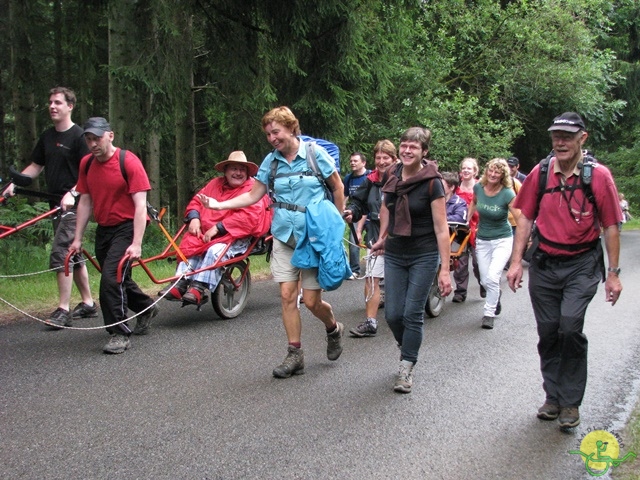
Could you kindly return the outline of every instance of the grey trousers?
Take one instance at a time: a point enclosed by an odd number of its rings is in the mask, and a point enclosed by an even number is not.
[[[546,402],[564,407],[580,406],[583,398],[587,379],[587,356],[588,342],[583,330],[586,309],[596,293],[601,276],[602,249],[596,249],[565,259],[536,255],[529,267],[529,291],[536,320],[539,339],[538,348],[544,390],[546,394]]]

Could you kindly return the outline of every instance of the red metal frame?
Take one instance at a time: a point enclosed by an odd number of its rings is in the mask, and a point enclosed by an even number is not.
[[[225,248],[220,254],[217,261],[206,267],[185,273],[184,276],[188,277],[204,271],[216,269],[238,263],[246,260],[247,268],[243,274],[237,285],[231,278],[230,280],[236,289],[243,283],[250,266],[250,261],[249,257],[256,246],[263,238],[266,242],[271,238],[271,234],[266,237],[257,237],[253,239],[245,252],[227,260],[221,260],[231,246],[231,243],[227,244]],[[159,260],[163,260],[177,256],[177,252],[169,245],[161,254],[145,259],[140,259],[133,263],[132,268],[140,265],[153,282],[157,284],[161,284],[176,281],[180,276],[173,276],[158,280],[148,266],[149,264]],[[131,258],[127,255],[122,258],[118,266],[117,273],[117,281],[119,284],[122,280],[122,273],[125,263]],[[175,242],[185,230],[184,225],[173,238]]]
[[[162,284],[176,281],[180,276],[175,276],[158,279],[149,268],[149,264],[161,260],[183,256],[177,249],[172,247],[178,243],[178,239],[183,235],[186,229],[186,225],[183,225],[178,232],[171,239],[168,246],[160,254],[144,259],[139,259],[132,264],[132,268],[140,266],[155,284]],[[185,273],[184,276],[188,277],[196,274],[200,272],[224,267],[238,263],[246,260],[247,267],[237,283],[231,276],[228,279],[236,290],[241,286],[245,279],[250,266],[250,261],[249,257],[260,241],[268,241],[272,238],[271,234],[266,236],[254,238],[251,242],[245,253],[238,255],[227,260],[219,260],[206,267]],[[122,282],[124,266],[130,259],[130,255],[125,255],[120,261],[117,270],[117,275],[116,279],[118,283]],[[67,255],[65,262],[65,275],[69,275],[69,264],[71,255]],[[100,271],[100,267],[94,259],[83,250],[93,265]],[[230,242],[218,257],[219,259],[223,257],[231,246]]]
[[[52,216],[60,210],[60,206],[55,208],[37,216],[32,219],[21,224],[13,227],[3,226],[5,225],[0,225],[0,239],[9,236],[46,218]]]

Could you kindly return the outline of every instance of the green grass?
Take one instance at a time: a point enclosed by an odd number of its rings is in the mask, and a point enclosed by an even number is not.
[[[626,462],[613,470],[612,477],[618,480],[640,480],[640,400],[636,405],[630,420],[621,436],[625,445],[624,453],[620,456],[622,456],[628,452],[633,452],[638,456],[630,462]]]
[[[49,272],[48,261],[51,242],[47,235],[51,223],[45,220],[37,225],[43,225],[42,238],[35,237],[33,229],[26,229],[0,241],[0,276],[16,276],[11,278],[0,277],[0,297],[17,308],[39,318],[43,318],[57,307],[58,295],[55,273]],[[151,224],[146,230],[143,251],[144,258],[159,254],[169,243],[157,226]],[[133,271],[133,277],[143,291],[155,297],[157,293],[165,284],[155,284],[141,267],[136,267]],[[149,267],[155,278],[159,280],[175,276],[176,261],[163,260],[152,263]],[[264,278],[269,275],[269,267],[264,254],[250,257],[252,279]],[[24,317],[22,313],[0,300],[0,324]],[[99,282],[99,273],[91,264],[87,263],[92,293],[97,297]],[[94,227],[87,230],[85,248],[89,253],[93,252],[93,243]],[[80,302],[80,297],[75,286],[72,292],[71,308]],[[44,272],[34,275],[24,275],[35,272]]]

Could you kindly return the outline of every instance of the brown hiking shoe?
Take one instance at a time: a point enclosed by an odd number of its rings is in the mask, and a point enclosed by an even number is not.
[[[332,361],[337,360],[340,356],[343,350],[342,339],[344,330],[344,326],[341,322],[336,322],[337,327],[334,332],[327,334],[327,358]]]
[[[578,407],[561,407],[559,414],[559,420],[560,428],[572,428],[578,426],[580,423],[580,418],[579,411]]]
[[[558,405],[547,403],[546,402],[538,409],[537,418],[544,420],[553,420],[557,419],[560,412],[560,408]]]
[[[273,370],[273,376],[277,378],[288,378],[293,375],[299,375],[304,374],[304,354],[302,349],[289,345],[287,355],[281,365],[280,365]]]

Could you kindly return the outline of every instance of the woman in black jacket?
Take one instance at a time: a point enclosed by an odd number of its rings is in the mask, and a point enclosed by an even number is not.
[[[379,214],[382,201],[382,194],[383,178],[388,167],[397,161],[396,149],[391,140],[379,140],[374,148],[375,170],[369,174],[353,195],[349,197],[349,201],[345,213],[345,221],[357,223],[364,215],[368,218],[365,227],[367,242],[369,246],[378,240],[380,233],[380,225]],[[350,334],[355,337],[364,337],[375,336],[377,332],[377,321],[376,317],[380,302],[380,282],[384,275],[384,255],[372,257],[368,248],[364,291],[366,308],[366,320],[350,330]]]

